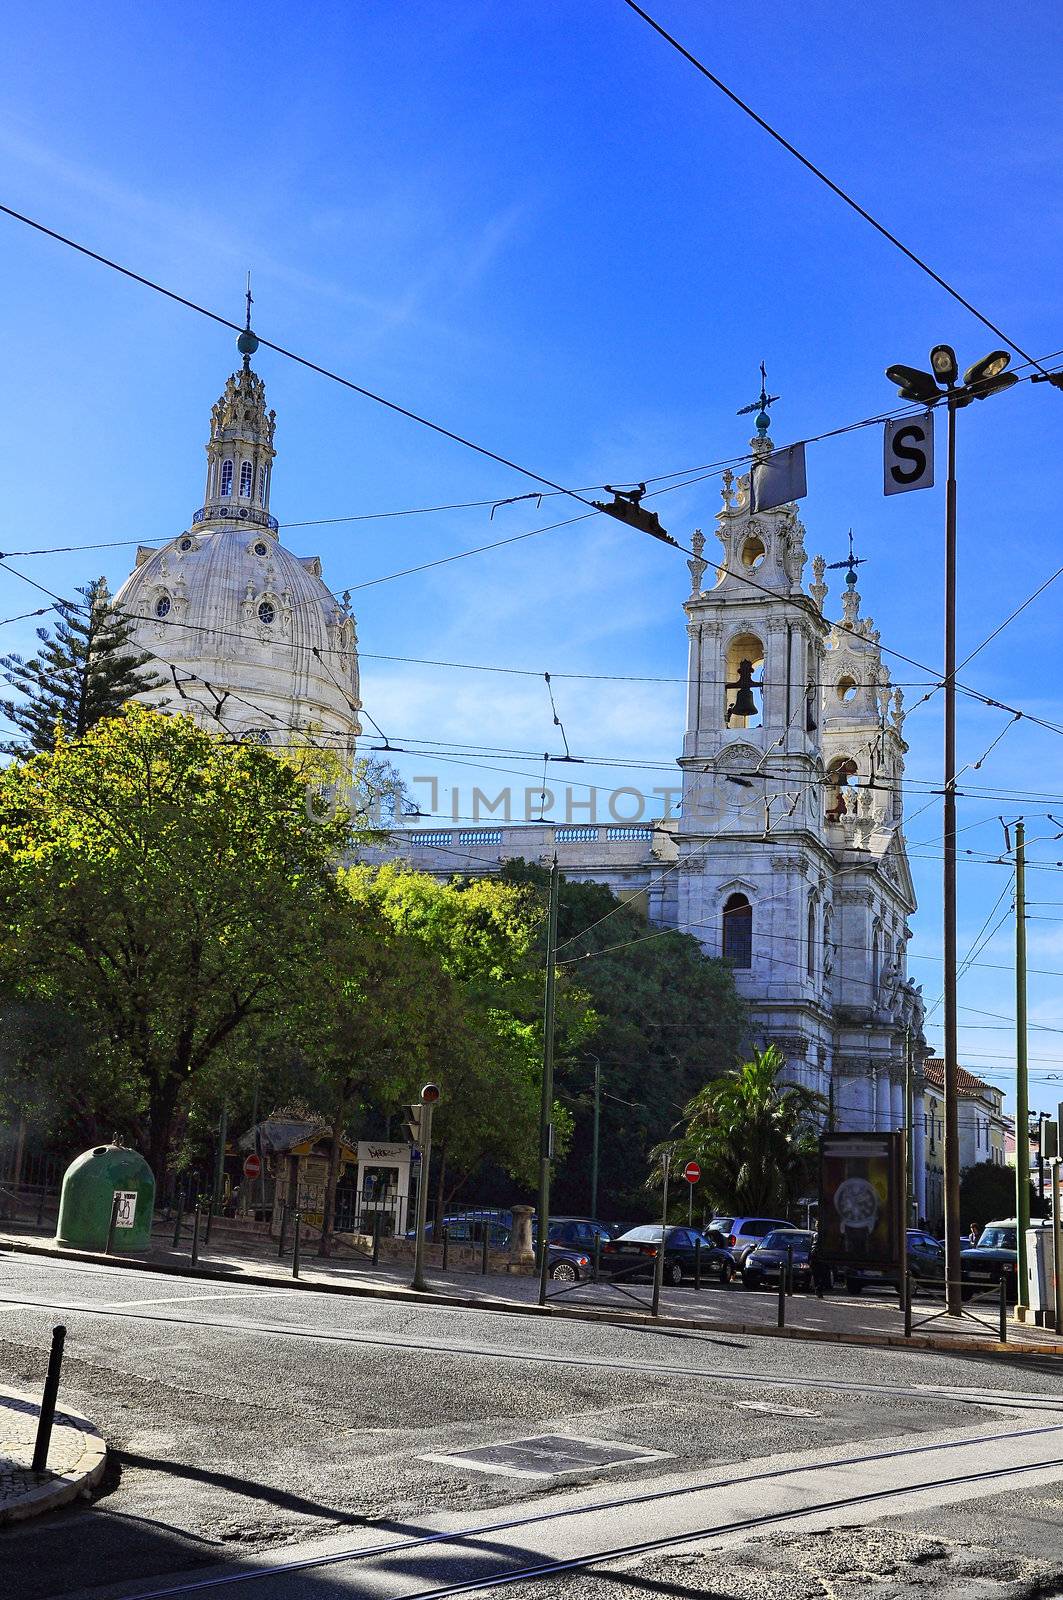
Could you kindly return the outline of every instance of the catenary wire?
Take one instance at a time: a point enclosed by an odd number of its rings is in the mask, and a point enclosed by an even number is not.
[[[1044,368],[998,326],[823,171],[741,98],[634,0],[621,0],[626,5],[746,115],[850,208],[980,322],[1027,362],[1044,372]]]

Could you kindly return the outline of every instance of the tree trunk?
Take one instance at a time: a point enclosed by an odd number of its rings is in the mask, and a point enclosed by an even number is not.
[[[341,1091],[334,1110],[322,1223],[322,1228],[318,1256],[326,1258],[331,1255],[334,1242],[334,1230],[336,1191],[338,1182],[343,1123],[346,1109],[347,1095]]]

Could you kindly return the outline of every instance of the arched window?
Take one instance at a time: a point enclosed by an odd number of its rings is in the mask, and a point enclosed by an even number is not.
[[[222,462],[219,490],[220,496],[225,497],[231,495],[232,489],[234,464],[230,458]]]
[[[839,757],[832,761],[827,769],[826,801],[825,818],[827,822],[837,822],[848,813],[855,812],[856,796],[850,792],[853,780],[858,773],[857,763],[848,757]]]
[[[752,964],[752,908],[746,896],[740,893],[733,893],[725,902],[722,915],[722,947],[723,959],[736,968],[750,968]]]
[[[240,495],[243,497],[250,497],[252,493],[253,481],[253,468],[251,463],[246,461],[241,465],[240,482]]]
[[[807,918],[806,963],[808,977],[814,981],[816,976],[816,935],[817,931],[816,900],[814,895],[809,898]]]
[[[754,634],[746,633],[735,637],[728,646],[725,659],[725,672],[723,717],[725,729],[732,730],[758,727],[762,726],[762,701],[764,658],[764,647]]]

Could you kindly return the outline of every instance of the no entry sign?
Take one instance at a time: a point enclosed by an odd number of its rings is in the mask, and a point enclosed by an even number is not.
[[[257,1155],[252,1153],[246,1156],[243,1163],[243,1173],[246,1178],[251,1179],[259,1178],[262,1168],[261,1158]]]
[[[695,1184],[699,1181],[701,1174],[701,1169],[699,1164],[694,1161],[689,1161],[683,1169],[683,1176],[686,1181],[691,1184]]]

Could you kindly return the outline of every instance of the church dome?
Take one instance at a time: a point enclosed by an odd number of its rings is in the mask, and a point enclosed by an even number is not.
[[[346,596],[339,603],[322,580],[319,557],[297,557],[278,541],[276,520],[269,513],[275,413],[265,410],[265,390],[244,352],[243,370],[232,375],[213,411],[204,502],[189,528],[160,549],[140,547],[135,569],[116,594],[115,603],[133,623],[133,639],[157,659],[151,665],[166,682],[141,697],[146,703],[190,713],[200,724],[233,736],[281,746],[303,738],[353,757],[355,739],[361,731],[356,632]]]

